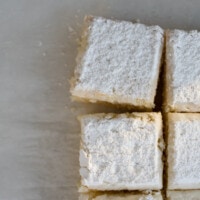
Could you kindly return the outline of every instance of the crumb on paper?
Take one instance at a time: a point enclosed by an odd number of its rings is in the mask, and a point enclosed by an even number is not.
[[[42,41],[38,41],[38,45],[40,48],[43,44]]]
[[[61,56],[65,56],[66,53],[62,51],[60,54]]]
[[[77,34],[78,33],[74,30],[75,29],[70,26],[68,26],[68,29],[69,33],[68,38],[71,38],[76,36]]]
[[[141,22],[140,19],[136,19],[136,21],[135,19],[136,23],[140,23]]]
[[[73,28],[70,26],[68,26],[69,33],[70,32],[75,32]]]
[[[60,82],[57,83],[58,86],[62,86],[63,84]]]

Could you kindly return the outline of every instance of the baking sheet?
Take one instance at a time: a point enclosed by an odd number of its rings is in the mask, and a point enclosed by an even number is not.
[[[110,112],[116,110],[111,106],[99,106],[81,103],[71,103],[70,98],[68,81],[73,73],[77,44],[77,39],[80,35],[81,25],[83,16],[88,14],[99,15],[106,17],[134,21],[138,19],[142,22],[148,24],[157,24],[165,28],[200,29],[200,4],[198,0],[183,1],[175,0],[96,0],[28,0],[5,0],[0,0],[0,7],[0,121],[0,200],[74,200],[78,199],[77,187],[79,179],[78,168],[79,126],[75,116],[81,114],[95,112]]]

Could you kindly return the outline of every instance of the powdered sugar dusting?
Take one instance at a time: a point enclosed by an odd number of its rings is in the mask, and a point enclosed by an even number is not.
[[[158,145],[158,140],[161,136],[161,116],[158,114],[135,114],[128,116],[124,114],[116,116],[111,114],[103,115],[90,115],[82,118],[82,149],[80,152],[80,162],[81,168],[80,172],[82,177],[82,184],[86,186],[90,189],[106,190],[141,189],[160,189],[162,186],[162,169],[161,154]]]
[[[138,23],[134,24],[130,22],[124,22],[110,20],[99,17],[95,17],[92,21],[88,28],[88,46],[77,68],[80,76],[76,77],[77,82],[75,88],[71,91],[74,96],[85,97],[83,93],[87,91],[87,97],[94,100],[102,100],[112,102],[129,103],[127,104],[143,105],[152,108],[156,89],[159,70],[160,60],[162,51],[163,35],[163,30],[157,26],[151,26],[149,27]],[[100,94],[97,99],[95,99],[96,93]]]
[[[188,32],[179,30],[172,31],[168,31],[167,50],[167,67],[168,65],[167,72],[169,78],[170,78],[168,87],[172,94],[168,94],[167,99],[168,97],[169,106],[173,109],[177,111],[198,112],[200,111],[200,63],[200,33],[196,31],[192,31]]]
[[[173,114],[175,121],[173,120],[170,121],[169,144],[168,150],[169,158],[168,162],[169,164],[169,185],[170,189],[198,189],[200,186],[200,173],[199,169],[200,165],[200,148],[199,150],[200,142],[200,114]]]

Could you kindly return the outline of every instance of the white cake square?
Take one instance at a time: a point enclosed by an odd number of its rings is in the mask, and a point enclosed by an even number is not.
[[[169,113],[168,116],[168,147],[167,151],[168,155],[168,189],[172,190],[175,189],[200,189],[200,114],[188,113]]]
[[[166,32],[166,53],[165,82],[166,80],[165,89],[165,100],[166,98],[165,107],[166,111],[183,112],[200,112],[200,51],[200,32],[194,31],[190,31],[188,32],[180,30],[172,30]]]
[[[80,194],[79,199],[80,200],[161,200],[163,199],[161,193],[159,192],[155,192],[151,194],[142,194],[136,193],[138,194],[132,193],[128,193],[118,192],[116,193],[106,193],[100,194],[92,193],[84,194]]]
[[[80,166],[81,184],[91,190],[157,190],[162,188],[162,175],[163,171],[162,156],[162,151],[164,147],[162,133],[162,121],[160,113],[134,113],[128,114],[98,114],[88,115],[80,117],[82,135],[81,139],[80,160]]]
[[[74,99],[90,101],[91,102],[101,101],[116,104],[130,105],[141,110],[151,110],[154,106],[154,99],[156,92],[163,46],[163,39],[164,31],[158,26],[147,26],[142,24],[123,21],[112,20],[99,17],[86,17],[85,22],[85,26],[80,49],[77,58],[77,66],[75,70],[75,75],[71,82],[72,83],[71,92]]]
[[[190,190],[186,191],[168,191],[167,194],[167,200],[200,200],[200,190]]]

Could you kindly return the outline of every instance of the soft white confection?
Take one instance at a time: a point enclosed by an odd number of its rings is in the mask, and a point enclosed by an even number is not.
[[[199,112],[200,110],[200,49],[200,32],[194,31],[189,31],[189,32],[178,30],[174,30],[172,31],[167,31],[166,34],[166,78],[165,76],[166,81],[165,96],[166,100],[165,105],[166,111],[185,112]]]
[[[77,67],[75,71],[75,76],[72,81],[72,86],[71,90],[72,96],[76,99],[86,100],[91,102],[102,101],[113,103],[131,105],[138,108],[151,110],[154,106],[154,99],[156,92],[163,45],[163,30],[158,26],[147,26],[142,24],[105,19],[101,17],[87,17],[85,21],[85,30],[83,35],[81,47],[77,59]]]
[[[103,114],[85,115],[80,118],[82,134],[82,137],[80,153],[80,164],[81,184],[91,189],[96,190],[157,190],[162,188],[162,174],[163,170],[162,157],[162,151],[164,147],[162,135],[162,121],[160,113],[134,113],[130,114]]]
[[[163,199],[161,193],[159,192],[155,192],[157,193],[149,194],[139,194],[125,193],[105,194],[94,195],[92,194],[80,194],[79,199],[80,200],[161,200]]]
[[[200,114],[186,113],[176,113],[168,114],[168,189],[200,189]]]
[[[200,190],[190,190],[186,191],[168,191],[167,194],[167,200],[200,200]]]

